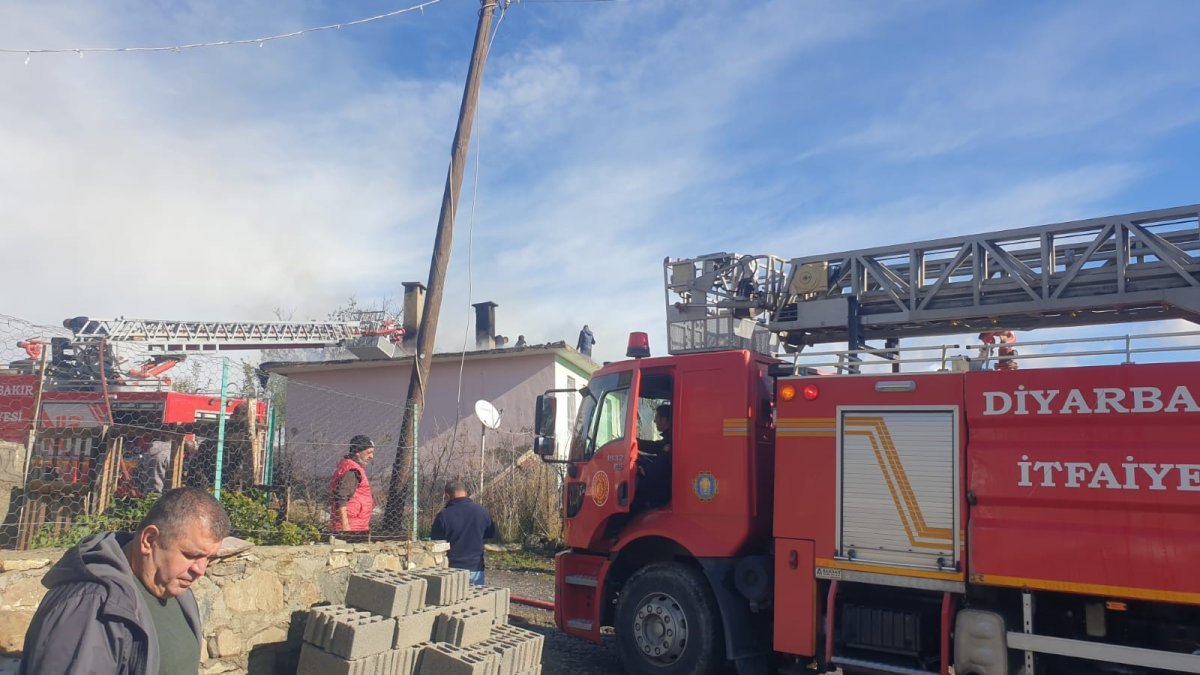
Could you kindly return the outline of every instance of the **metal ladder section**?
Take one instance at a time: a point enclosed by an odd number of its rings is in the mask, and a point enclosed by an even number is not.
[[[1103,324],[1175,318],[1200,322],[1200,204],[1173,208],[794,259],[788,261],[788,296],[768,327],[794,345],[846,341],[853,337],[855,316],[862,339],[967,333],[1001,328],[1011,330]]]
[[[1200,323],[1200,204],[1129,214],[784,260],[775,256],[722,253],[664,261],[669,350],[673,353],[735,348],[774,352],[778,344],[795,348],[818,343],[847,342],[855,349],[870,339],[975,333],[995,329],[1021,330],[1181,318]]]
[[[359,321],[339,322],[237,322],[148,320],[119,318],[110,320],[81,318],[67,320],[64,324],[73,331],[75,343],[86,343],[104,340],[109,342],[134,343],[153,351],[211,351],[237,349],[278,349],[330,345],[359,336],[363,332]]]

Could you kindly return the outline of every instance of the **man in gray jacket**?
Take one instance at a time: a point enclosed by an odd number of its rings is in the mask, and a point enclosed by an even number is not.
[[[153,492],[162,492],[166,484],[172,449],[170,442],[162,440],[156,440],[149,443],[142,456],[133,474],[134,483],[143,495]]]
[[[201,629],[198,605],[189,587],[202,576],[230,530],[229,517],[212,496],[200,488],[179,488],[167,492],[153,505],[135,533],[101,533],[89,536],[64,556],[47,574],[42,582],[49,590],[41,603],[26,635],[19,675],[102,674],[143,675],[198,674]]]

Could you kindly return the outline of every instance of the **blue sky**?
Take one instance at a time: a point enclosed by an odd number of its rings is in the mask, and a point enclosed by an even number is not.
[[[649,330],[657,353],[663,350],[662,259],[725,251],[789,257],[1200,202],[1197,160],[1200,149],[1200,2],[869,2],[628,0],[607,2],[513,4],[499,25],[485,75],[438,341],[441,350],[461,348],[472,302],[497,301],[499,332],[537,342],[568,339],[586,322],[596,332],[598,358],[620,358],[629,330]],[[425,279],[478,4],[473,0],[444,0],[422,12],[265,45],[144,54],[0,54],[0,148],[0,216],[9,284],[0,312],[51,325],[70,315],[205,319],[270,319],[278,307],[298,318],[319,317],[351,295],[365,302],[401,294],[400,282]],[[0,5],[0,47],[16,49],[164,45],[268,35],[401,9],[412,1],[184,2],[43,2]]]

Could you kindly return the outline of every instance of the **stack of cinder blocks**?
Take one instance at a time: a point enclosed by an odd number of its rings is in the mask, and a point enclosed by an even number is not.
[[[344,605],[323,606],[310,609],[297,675],[541,675],[542,635],[507,625],[510,599],[509,589],[470,585],[467,571],[435,568],[400,572],[367,572],[351,576]]]

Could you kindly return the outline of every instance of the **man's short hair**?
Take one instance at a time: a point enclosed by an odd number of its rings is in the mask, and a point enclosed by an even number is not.
[[[656,414],[670,420],[672,411],[672,404],[668,402],[660,404],[656,409]]]
[[[139,532],[150,525],[156,525],[165,543],[183,534],[191,523],[198,521],[204,525],[209,535],[218,540],[224,539],[230,532],[231,524],[228,516],[221,504],[205,490],[197,487],[183,487],[166,491],[154,504],[138,526]]]
[[[451,496],[460,492],[465,493],[467,492],[465,484],[461,481],[453,480],[446,483],[445,488],[445,495]]]

